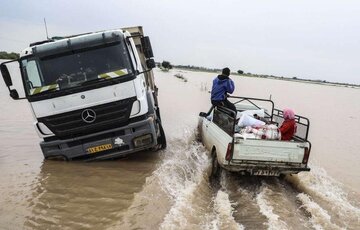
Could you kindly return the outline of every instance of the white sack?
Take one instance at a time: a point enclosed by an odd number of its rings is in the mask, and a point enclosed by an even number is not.
[[[258,116],[263,118],[264,116],[265,118],[265,114],[264,109],[261,109],[257,110],[246,110],[241,112],[237,112],[237,117],[236,117],[237,119],[241,117],[244,114],[248,115],[252,117],[253,117],[254,114],[257,114]]]
[[[280,138],[280,134],[276,125],[271,124],[271,125],[262,126],[262,127],[258,129],[254,128],[247,128],[247,132],[252,132],[255,136],[256,139],[261,139],[276,140]]]
[[[258,120],[246,114],[243,114],[240,119],[238,123],[239,126],[242,127],[250,126],[257,127],[265,125],[265,122]]]

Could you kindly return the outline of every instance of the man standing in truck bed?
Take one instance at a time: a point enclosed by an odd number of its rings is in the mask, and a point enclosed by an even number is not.
[[[227,93],[231,94],[233,93],[235,88],[234,83],[229,77],[230,73],[230,69],[228,68],[224,68],[221,75],[219,75],[213,80],[213,84],[211,94],[211,101],[212,105],[217,106],[223,106],[228,108],[236,112],[236,108],[234,104],[229,101],[228,101],[226,97]]]

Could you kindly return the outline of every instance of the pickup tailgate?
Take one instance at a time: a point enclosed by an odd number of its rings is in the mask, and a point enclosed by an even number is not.
[[[310,148],[309,143],[305,142],[280,141],[268,140],[246,139],[235,139],[233,154],[228,166],[232,168],[233,171],[243,171],[251,174],[252,175],[277,176],[281,174],[294,174],[303,171],[308,171],[311,169],[307,167],[307,159],[304,161],[305,152]]]
[[[304,148],[307,147],[306,143],[293,142],[287,141],[271,141],[267,140],[245,139],[247,140],[242,139],[235,141],[234,147],[233,160],[241,160],[262,161],[279,162],[302,163],[304,156]]]

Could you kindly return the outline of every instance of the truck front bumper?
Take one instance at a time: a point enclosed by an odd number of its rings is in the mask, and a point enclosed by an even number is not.
[[[129,154],[154,147],[157,145],[157,134],[154,119],[150,117],[142,121],[132,123],[126,126],[83,136],[69,139],[62,140],[42,141],[40,144],[43,154],[45,158],[62,157],[68,160],[76,159],[87,160],[98,160],[107,159],[125,156]]]

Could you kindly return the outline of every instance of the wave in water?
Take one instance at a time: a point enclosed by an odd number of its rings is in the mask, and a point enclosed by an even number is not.
[[[348,200],[346,194],[339,184],[326,174],[324,170],[313,165],[311,173],[302,173],[298,175],[286,177],[284,181],[275,178],[261,177],[245,177],[222,171],[220,179],[220,186],[213,186],[208,179],[211,164],[208,151],[200,143],[196,142],[193,130],[186,129],[182,138],[176,138],[169,141],[168,149],[161,152],[161,160],[152,175],[147,178],[142,190],[135,195],[131,206],[119,215],[120,222],[117,226],[124,228],[158,229],[243,229],[255,227],[259,229],[296,229],[300,228],[331,229],[357,229],[359,221],[359,209]]]
[[[260,209],[260,213],[267,217],[268,221],[266,224],[267,225],[269,230],[283,230],[288,229],[288,227],[284,221],[280,220],[279,216],[273,212],[273,207],[270,201],[269,197],[271,197],[272,193],[273,193],[271,189],[269,189],[266,185],[262,185],[264,186],[261,186],[260,191],[256,197],[256,200],[258,205]]]
[[[342,184],[330,177],[324,169],[316,165],[311,165],[311,171],[308,173],[300,174],[297,176],[287,177],[286,180],[299,191],[299,195],[296,197],[303,203],[303,207],[312,215],[311,223],[319,212],[313,212],[317,209],[314,209],[315,205],[323,210],[324,216],[330,216],[331,222],[343,228],[356,229],[360,229],[360,209],[354,204],[357,200],[351,200],[348,195]]]

